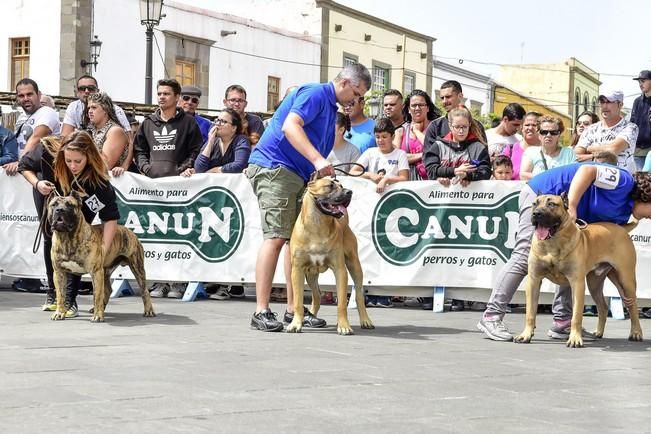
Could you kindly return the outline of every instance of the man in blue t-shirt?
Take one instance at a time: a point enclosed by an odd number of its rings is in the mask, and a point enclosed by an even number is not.
[[[251,327],[263,331],[282,331],[283,325],[269,308],[270,296],[274,274],[282,247],[289,239],[296,219],[300,210],[300,203],[306,183],[315,170],[321,176],[334,175],[332,164],[326,159],[334,145],[335,123],[338,103],[345,106],[364,95],[371,86],[371,77],[367,68],[360,64],[348,65],[330,82],[323,84],[307,84],[296,89],[283,100],[250,156],[247,174],[259,203],[264,241],[259,250],[256,262],[256,310],[251,320]],[[287,285],[287,309],[283,320],[290,323],[293,319],[293,294],[291,284],[291,265],[288,247],[284,259],[284,267]],[[304,327],[324,327],[326,322],[305,311]]]
[[[531,222],[532,205],[537,195],[550,194],[559,195],[563,192],[568,192],[568,212],[573,219],[579,218],[589,223],[602,221],[623,224],[627,223],[631,215],[637,219],[651,217],[651,197],[645,193],[647,184],[651,184],[650,172],[638,172],[635,179],[625,170],[609,164],[599,164],[591,163],[583,164],[575,163],[546,171],[532,178],[522,189],[519,199],[520,215],[515,245],[510,258],[500,272],[495,282],[491,296],[481,319],[477,325],[490,339],[500,341],[511,341],[513,338],[503,323],[503,317],[514,294],[523,279],[528,273],[528,259],[534,227]],[[554,321],[547,335],[553,338],[564,339],[568,337],[572,311],[571,288],[561,286],[555,295],[552,309]]]

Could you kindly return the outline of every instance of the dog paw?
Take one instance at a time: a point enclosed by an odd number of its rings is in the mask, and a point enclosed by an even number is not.
[[[344,325],[339,325],[338,323],[337,327],[337,331],[339,335],[352,335],[355,333],[354,332],[350,324]]]
[[[100,322],[104,322],[104,317],[105,316],[97,314],[99,315],[93,315],[91,319],[91,322],[96,323]]]
[[[286,331],[289,333],[301,333],[302,329],[302,321],[298,321],[295,317],[291,323],[287,326]]]
[[[628,338],[629,341],[636,341],[638,342],[643,341],[643,336],[641,331],[636,331],[638,332],[631,332],[631,333]]]
[[[570,334],[570,336],[567,341],[566,346],[570,348],[582,348],[583,346],[583,340],[580,334],[576,335]]]
[[[603,331],[595,330],[592,334],[595,338],[599,338],[599,339],[603,338],[604,333]]]
[[[65,312],[63,311],[57,311],[51,315],[51,320],[57,321],[58,320],[64,320],[65,318]]]
[[[518,335],[513,338],[513,342],[518,343],[530,343],[533,336],[532,334],[527,334],[523,333],[519,335]]]
[[[361,328],[366,329],[374,329],[375,327],[373,323],[372,323],[370,319],[366,319],[368,320],[362,320],[360,321],[361,325]]]
[[[156,315],[156,313],[152,310],[148,311],[145,311],[143,315],[145,317],[155,317]]]

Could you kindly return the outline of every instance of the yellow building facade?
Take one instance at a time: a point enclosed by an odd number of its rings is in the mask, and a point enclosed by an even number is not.
[[[419,33],[341,5],[330,0],[316,0],[317,7],[322,8],[321,51],[321,71],[320,78],[322,82],[332,80],[343,66],[354,62],[364,64],[372,73],[373,81],[372,90],[379,93],[389,89],[398,89],[406,95],[415,89],[426,90],[431,96],[432,84],[431,74],[433,61],[433,44],[435,38]]]
[[[600,81],[599,74],[578,60],[573,57],[561,63],[547,64],[501,65],[498,77],[499,81],[524,96],[532,98],[570,117],[573,122],[580,113],[586,110],[594,111],[598,109],[598,100]],[[568,128],[574,127],[572,123]]]
[[[493,112],[499,116],[501,116],[503,110],[509,103],[519,103],[527,112],[534,111],[550,116],[560,118],[565,126],[565,130],[560,139],[562,144],[570,144],[571,128],[573,127],[572,118],[566,114],[533,99],[521,94],[516,91],[505,86],[496,83],[493,89]]]

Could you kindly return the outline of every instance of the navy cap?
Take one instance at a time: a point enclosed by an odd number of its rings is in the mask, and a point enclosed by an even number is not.
[[[651,80],[651,71],[649,70],[642,70],[639,74],[639,76],[635,78],[632,79],[634,80],[647,79]]]

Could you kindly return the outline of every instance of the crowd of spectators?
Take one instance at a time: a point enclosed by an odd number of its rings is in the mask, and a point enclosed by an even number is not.
[[[617,166],[631,172],[651,168],[651,71],[642,71],[637,78],[642,94],[635,100],[629,121],[623,115],[623,92],[614,90],[601,92],[599,98],[600,118],[593,112],[583,112],[573,125],[571,144],[562,144],[560,138],[566,127],[560,118],[527,111],[518,103],[508,103],[495,125],[487,130],[465,106],[462,85],[453,79],[440,85],[440,110],[427,92],[418,89],[405,96],[395,89],[387,90],[382,97],[383,114],[376,120],[368,118],[364,95],[356,95],[350,103],[340,104],[332,129],[334,147],[327,159],[332,164],[350,164],[345,170],[373,181],[379,194],[389,185],[405,181],[434,180],[446,187],[457,184],[463,189],[472,182],[484,180],[527,180],[551,169],[572,163],[593,160],[605,151],[617,155]],[[112,101],[108,93],[100,90],[96,78],[85,74],[76,81],[75,91],[78,98],[68,106],[61,122],[51,99],[41,93],[37,83],[28,78],[19,81],[15,89],[17,104],[23,112],[14,132],[0,126],[0,164],[10,176],[19,172],[21,158],[43,154],[41,139],[50,136],[68,137],[77,131],[88,131],[107,169],[116,177],[129,170],[153,178],[179,175],[189,177],[197,173],[243,173],[247,168],[252,152],[265,133],[265,124],[260,117],[247,111],[247,92],[241,85],[233,84],[224,91],[223,109],[213,122],[197,113],[203,92],[197,86],[182,86],[174,79],[161,79],[157,86],[158,108],[140,123]],[[151,289],[152,296],[181,298],[186,284],[177,282],[155,282]],[[242,286],[226,287],[218,284],[214,288],[215,298],[220,300],[243,295]],[[369,306],[390,307],[392,303],[389,297],[369,297]],[[431,310],[431,297],[415,302]],[[453,310],[465,309],[463,301],[453,301]],[[43,204],[40,191],[35,191],[36,206]],[[43,179],[42,170],[30,166],[36,177]],[[287,91],[286,98],[292,98],[297,86]],[[323,299],[325,303],[336,302],[331,295]]]

